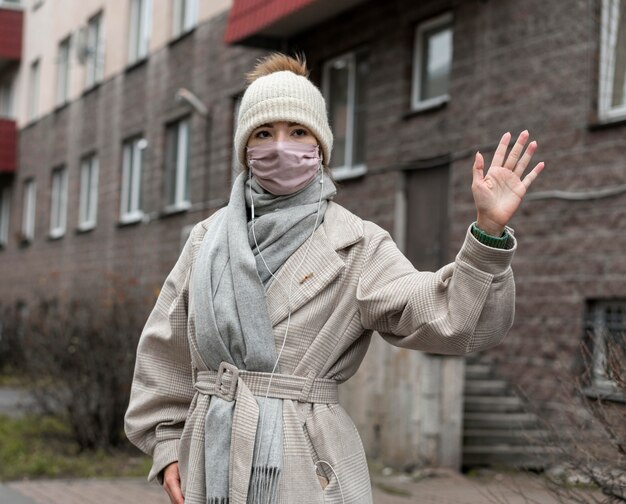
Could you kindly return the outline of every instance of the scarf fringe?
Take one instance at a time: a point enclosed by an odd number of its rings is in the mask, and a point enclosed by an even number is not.
[[[247,502],[250,504],[275,504],[277,499],[278,487],[280,472],[280,468],[276,467],[253,467],[250,482]],[[207,499],[207,504],[229,504],[229,497],[212,497]]]
[[[250,482],[248,497],[248,504],[275,504],[277,499],[278,485],[280,473],[280,468],[276,467],[253,467]]]

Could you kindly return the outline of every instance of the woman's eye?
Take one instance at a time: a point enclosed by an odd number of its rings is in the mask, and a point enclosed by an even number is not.
[[[295,130],[294,129],[293,134],[296,136],[304,136],[308,134],[307,130],[300,128]]]
[[[260,138],[262,139],[267,138],[271,135],[270,134],[269,132],[265,130],[258,131],[255,135],[256,138]]]

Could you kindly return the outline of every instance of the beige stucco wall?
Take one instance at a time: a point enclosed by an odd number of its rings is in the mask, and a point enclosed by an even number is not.
[[[34,120],[54,110],[55,106],[57,69],[56,64],[58,44],[71,33],[76,34],[79,28],[86,25],[88,19],[103,10],[104,54],[104,80],[123,71],[127,63],[128,44],[129,0],[43,0],[24,0],[24,33],[23,56],[14,87],[14,112],[21,128],[32,121],[28,118],[28,94],[31,63],[40,57],[40,80],[38,112]],[[152,21],[150,41],[150,53],[157,51],[172,39],[172,22],[173,0],[152,0]],[[79,64],[76,55],[74,38],[71,52],[70,67],[69,100],[77,99],[84,91],[86,78],[84,65]],[[198,24],[230,8],[233,0],[198,0]],[[39,2],[39,7],[33,8]]]

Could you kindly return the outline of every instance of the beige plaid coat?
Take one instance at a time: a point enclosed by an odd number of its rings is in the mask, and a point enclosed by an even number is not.
[[[287,338],[280,362],[283,375],[327,379],[342,383],[353,375],[362,361],[374,330],[392,345],[436,353],[461,355],[499,344],[513,322],[515,290],[510,263],[517,243],[511,234],[507,249],[490,248],[478,242],[469,231],[455,261],[434,272],[418,272],[398,249],[388,233],[375,224],[364,221],[334,202],[329,203],[323,224],[315,231],[305,262],[296,275],[292,295],[293,310]],[[160,470],[177,460],[186,504],[205,504],[204,462],[204,419],[212,396],[197,375],[207,376],[207,369],[200,357],[195,340],[193,290],[189,281],[197,252],[211,217],[196,224],[179,258],[165,282],[141,335],[129,407],[125,419],[125,430],[130,440],[154,459],[148,479],[161,481]],[[372,495],[366,459],[359,434],[348,414],[333,398],[308,402],[291,395],[284,402],[284,452],[278,499],[281,504],[372,503]],[[304,245],[288,259],[267,291],[267,302],[278,351],[282,345],[287,321],[287,295],[280,283],[286,286],[304,255]],[[247,458],[239,448],[238,434],[234,433],[230,460],[231,504],[245,504]],[[250,416],[250,390],[240,379],[238,388],[248,392],[242,399],[239,417]]]

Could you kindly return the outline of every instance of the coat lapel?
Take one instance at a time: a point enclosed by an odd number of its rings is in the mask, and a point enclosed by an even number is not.
[[[362,221],[339,205],[330,202],[325,215],[324,223],[316,230],[311,239],[306,241],[285,263],[268,289],[267,294],[268,309],[272,326],[275,326],[287,317],[289,312],[289,290],[291,281],[291,312],[293,313],[313,298],[334,280],[345,269],[345,264],[339,255],[337,251],[360,240],[363,236]]]

